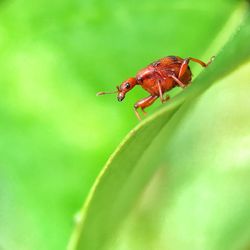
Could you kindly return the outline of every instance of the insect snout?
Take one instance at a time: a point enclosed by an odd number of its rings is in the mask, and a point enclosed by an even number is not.
[[[118,96],[117,97],[118,101],[121,102],[125,97],[125,96],[123,92],[119,92]]]

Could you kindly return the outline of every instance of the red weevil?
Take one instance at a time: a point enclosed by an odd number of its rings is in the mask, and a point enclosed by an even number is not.
[[[206,67],[213,61],[214,57],[211,58],[207,64],[200,60],[190,57],[183,59],[179,57],[175,56],[168,56],[154,62],[150,64],[145,68],[141,70],[137,73],[135,77],[129,78],[125,81],[119,86],[117,86],[117,90],[113,92],[98,92],[97,95],[100,95],[116,93],[119,95],[117,97],[118,101],[122,101],[125,97],[126,93],[133,89],[136,85],[140,85],[144,89],[151,94],[147,97],[142,99],[135,103],[134,108],[135,113],[138,119],[141,120],[141,118],[137,110],[140,107],[144,114],[147,113],[143,110],[147,107],[153,104],[158,97],[162,103],[166,102],[169,98],[169,96],[164,97],[163,94],[168,91],[177,86],[184,88],[190,83],[192,78],[192,74],[189,66],[189,62],[192,61],[198,63],[203,67]]]

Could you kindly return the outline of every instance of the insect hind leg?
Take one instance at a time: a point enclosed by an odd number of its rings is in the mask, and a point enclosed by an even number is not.
[[[200,60],[195,58],[189,57],[183,60],[182,64],[181,65],[178,77],[180,79],[185,73],[188,67],[189,62],[191,61],[195,62],[199,64],[203,67],[205,67],[209,66],[214,59],[216,57],[212,56],[214,57],[211,57],[209,61],[207,62],[209,63],[206,63]]]

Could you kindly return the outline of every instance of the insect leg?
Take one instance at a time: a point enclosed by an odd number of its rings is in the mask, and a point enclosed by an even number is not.
[[[159,93],[160,99],[163,104],[163,95],[161,87],[160,80],[157,80],[157,82]]]
[[[183,60],[182,65],[181,65],[178,77],[179,79],[183,76],[187,69],[188,65],[190,61],[190,60],[194,62],[199,63],[202,67],[206,67],[213,61],[215,57],[213,57],[215,56],[211,57],[208,63],[206,63],[200,60],[195,58],[189,57]]]
[[[164,103],[171,97],[167,96],[166,95],[166,98],[163,97],[162,88],[161,87],[160,80],[158,80],[157,83],[159,92],[159,96],[162,103]]]
[[[138,119],[141,120],[141,118],[137,110],[139,108],[141,108],[144,113],[145,113],[144,109],[149,106],[153,104],[154,102],[158,97],[159,96],[151,96],[151,95],[147,97],[142,99],[135,103],[134,108],[135,113]]]
[[[184,88],[187,86],[185,84],[180,81],[177,77],[173,75],[169,75],[169,77],[173,78],[175,82],[177,82],[180,87]]]
[[[214,60],[215,56],[211,57],[209,61],[207,62],[209,63],[204,63],[204,62],[200,60],[195,58],[189,57],[190,60],[194,62],[199,63],[202,67],[206,67],[210,64],[212,64],[210,63]]]
[[[188,65],[190,61],[190,58],[185,58],[187,59],[184,59],[181,65],[178,77],[179,79],[183,76],[187,69]]]

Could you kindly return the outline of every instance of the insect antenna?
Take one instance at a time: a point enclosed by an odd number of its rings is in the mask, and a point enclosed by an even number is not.
[[[95,94],[98,96],[107,94],[111,94],[118,93],[118,91],[115,91],[111,92],[99,92]]]
[[[96,95],[98,96],[107,94],[111,94],[118,93],[119,92],[119,88],[117,85],[117,90],[115,91],[109,92],[105,92],[101,91],[103,92],[98,92]]]

